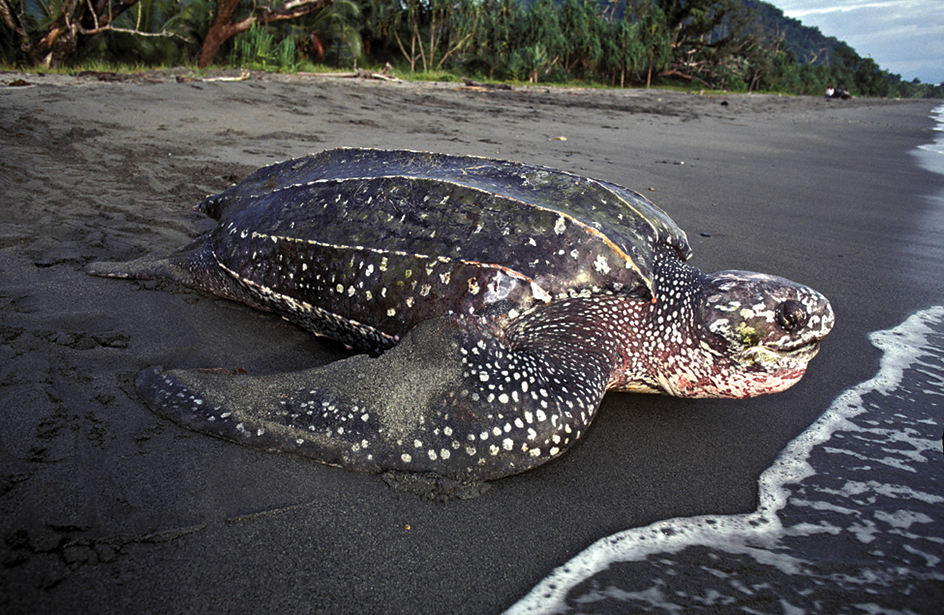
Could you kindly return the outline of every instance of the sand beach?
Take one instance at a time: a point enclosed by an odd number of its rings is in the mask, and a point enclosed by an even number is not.
[[[166,71],[115,81],[97,78],[0,73],[0,608],[5,613],[501,613],[552,571],[602,536],[669,517],[744,512],[755,508],[758,477],[788,442],[816,419],[840,392],[876,373],[879,354],[865,334],[894,326],[916,310],[944,302],[944,248],[928,218],[944,183],[908,153],[933,139],[931,112],[941,101],[849,100],[763,95],[702,95],[659,90],[592,90],[534,87],[492,92],[452,83],[412,83],[255,74],[242,81],[176,79],[184,74]],[[742,269],[776,274],[811,286],[830,297],[838,322],[803,381],[784,393],[743,401],[681,399],[610,393],[583,441],[563,457],[534,471],[494,482],[480,498],[437,503],[394,490],[375,477],[249,449],[185,430],[152,414],[134,392],[134,377],[143,368],[241,367],[257,374],[317,366],[348,354],[339,344],[315,339],[276,317],[168,283],[101,279],[82,272],[88,263],[172,252],[214,225],[190,207],[263,165],[339,146],[413,149],[497,157],[550,166],[626,185],[648,197],[686,230],[695,253],[691,263],[705,270]]]

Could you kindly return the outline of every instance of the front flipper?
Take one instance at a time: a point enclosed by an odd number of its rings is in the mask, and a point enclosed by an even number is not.
[[[220,267],[211,248],[207,246],[204,238],[199,238],[184,248],[166,257],[146,256],[135,260],[124,262],[99,261],[89,264],[85,269],[86,273],[100,277],[146,280],[170,280],[185,286],[207,292],[214,295],[241,302],[264,311],[271,311],[270,307],[263,304]]]
[[[179,370],[164,372],[151,368],[138,375],[138,390],[155,412],[191,429],[264,450],[296,453],[330,465],[368,472],[391,470],[429,472],[459,480],[489,480],[531,469],[560,455],[579,438],[592,420],[606,387],[610,371],[600,362],[556,362],[553,355],[538,348],[516,351],[477,319],[446,317],[425,322],[411,331],[397,346],[376,359],[361,355],[305,371],[260,377]]]

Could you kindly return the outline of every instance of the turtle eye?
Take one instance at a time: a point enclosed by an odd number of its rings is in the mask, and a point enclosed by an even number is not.
[[[794,332],[806,325],[809,317],[804,307],[799,301],[793,300],[787,300],[776,307],[776,317],[777,325],[783,330],[787,332]]]

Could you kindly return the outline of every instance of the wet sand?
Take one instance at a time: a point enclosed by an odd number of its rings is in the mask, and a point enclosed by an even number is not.
[[[662,91],[555,90],[541,87],[505,92],[473,91],[454,84],[416,84],[269,76],[234,82],[176,82],[169,72],[119,84],[84,78],[0,74],[0,83],[22,78],[36,85],[0,88],[0,453],[0,607],[5,613],[166,612],[495,613],[507,608],[556,567],[602,536],[672,516],[753,511],[757,478],[784,445],[818,416],[840,391],[875,374],[879,354],[864,337],[943,299],[940,237],[927,234],[928,196],[944,190],[939,177],[920,169],[907,151],[932,140],[930,110],[941,101],[882,101],[735,95],[712,97]],[[142,368],[240,367],[260,374],[319,365],[346,354],[341,346],[313,338],[273,316],[166,283],[107,280],[84,275],[86,263],[171,252],[213,225],[189,207],[264,164],[337,146],[404,148],[501,157],[556,167],[624,184],[648,196],[687,231],[701,269],[749,269],[781,275],[817,288],[832,300],[838,322],[802,383],[782,394],[744,401],[699,400],[610,393],[582,443],[551,465],[498,482],[480,498],[437,503],[393,490],[380,480],[283,455],[267,454],[187,431],[152,414],[134,394],[133,377]]]

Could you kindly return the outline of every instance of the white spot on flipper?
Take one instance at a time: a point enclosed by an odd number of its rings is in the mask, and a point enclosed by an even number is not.
[[[609,273],[610,269],[609,265],[606,259],[603,255],[598,255],[593,264],[594,269],[599,273],[605,275]]]
[[[566,229],[566,223],[564,217],[560,216],[555,223],[554,230],[557,235],[560,235],[564,233]]]

